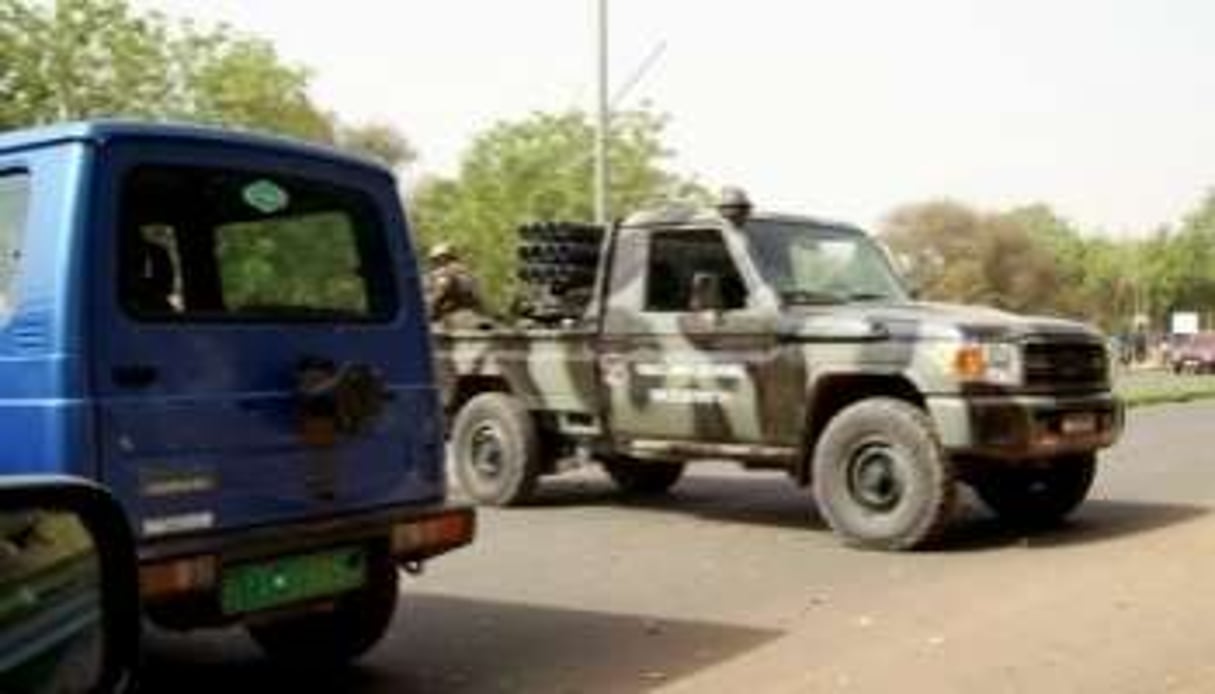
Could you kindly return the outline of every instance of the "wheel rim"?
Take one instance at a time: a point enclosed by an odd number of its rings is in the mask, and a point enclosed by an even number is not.
[[[904,484],[900,471],[904,461],[895,449],[884,443],[870,443],[859,448],[848,462],[847,477],[849,494],[854,501],[867,510],[878,512],[887,512],[897,507],[904,495]]]
[[[478,426],[471,434],[470,457],[470,466],[474,473],[480,478],[488,480],[496,480],[501,476],[505,468],[506,453],[501,430],[495,424],[485,423]]]

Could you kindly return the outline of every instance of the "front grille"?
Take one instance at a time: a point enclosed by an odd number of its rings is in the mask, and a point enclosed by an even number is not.
[[[1025,345],[1024,360],[1025,386],[1036,389],[1062,389],[1071,390],[1087,388],[1104,389],[1109,386],[1109,363],[1104,346],[1095,343],[1053,342],[1031,342]]]

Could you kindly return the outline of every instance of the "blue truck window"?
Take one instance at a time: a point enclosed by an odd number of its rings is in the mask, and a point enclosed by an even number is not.
[[[15,287],[20,267],[21,251],[27,223],[30,189],[29,175],[24,172],[0,173],[0,318],[5,318],[11,314],[16,300]]]
[[[172,166],[147,166],[134,169],[124,183],[122,198],[119,286],[123,306],[135,317],[146,320],[200,320],[269,322],[348,321],[390,321],[396,314],[396,294],[384,226],[374,202],[361,193],[314,181],[240,171]]]

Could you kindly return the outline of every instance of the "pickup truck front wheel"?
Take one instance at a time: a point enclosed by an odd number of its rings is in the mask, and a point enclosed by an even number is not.
[[[530,412],[513,396],[500,393],[484,393],[473,398],[459,411],[453,424],[451,440],[451,451],[455,473],[466,493],[477,503],[496,506],[510,506],[525,503],[533,495],[541,470],[542,460],[539,436]]]
[[[1058,523],[1075,509],[1086,497],[1094,480],[1096,471],[1096,457],[1093,452],[1056,459],[1045,465],[1030,467],[1000,467],[977,474],[971,482],[972,487],[983,502],[1001,518],[1019,526],[1042,527]]]
[[[937,539],[951,516],[956,494],[954,467],[939,444],[931,421],[923,410],[907,402],[889,398],[873,398],[848,406],[831,419],[816,446],[813,458],[813,490],[819,511],[837,535],[849,544],[872,549],[903,550],[919,548]]]
[[[390,625],[398,600],[399,574],[397,567],[385,553],[380,553],[367,564],[367,582],[364,587],[336,598],[331,605],[317,611],[272,618],[268,621],[249,623],[247,632],[270,659],[296,667],[320,670],[330,670],[341,667],[360,657],[380,641]]]
[[[632,496],[655,496],[664,494],[680,480],[686,465],[679,463],[643,462],[625,457],[613,457],[602,462],[603,467],[615,484],[624,494]]]

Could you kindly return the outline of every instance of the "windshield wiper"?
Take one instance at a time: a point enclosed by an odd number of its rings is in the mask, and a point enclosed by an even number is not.
[[[842,303],[843,299],[839,296],[828,292],[815,291],[811,290],[791,290],[781,292],[780,296],[783,301],[788,304],[799,305],[825,305]]]
[[[861,302],[870,301],[883,301],[888,300],[892,297],[885,293],[875,292],[856,292],[848,295],[848,300]]]

